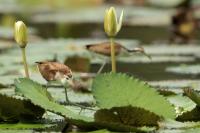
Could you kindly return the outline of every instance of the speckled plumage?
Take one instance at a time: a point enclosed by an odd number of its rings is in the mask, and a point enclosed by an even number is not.
[[[110,56],[111,52],[111,49],[110,42],[105,42],[97,44],[92,44],[86,45],[86,48],[90,51],[100,54],[107,56]],[[120,43],[115,43],[114,47],[115,45],[115,54],[118,55],[123,48],[122,45],[118,44]]]
[[[40,72],[44,79],[46,79],[48,81],[52,81],[59,80],[64,78],[68,79],[72,78],[72,73],[71,69],[67,66],[61,63],[55,62],[51,62],[45,61],[43,62],[36,62],[38,66],[38,68]]]

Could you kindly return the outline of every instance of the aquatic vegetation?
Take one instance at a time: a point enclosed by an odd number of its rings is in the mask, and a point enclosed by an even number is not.
[[[27,65],[26,55],[26,51],[25,49],[28,42],[27,39],[27,28],[25,24],[21,21],[19,21],[15,23],[15,27],[13,28],[15,28],[14,33],[15,31],[14,35],[15,33],[15,39],[17,43],[18,43],[20,47],[22,52],[22,56],[23,60],[25,73],[26,77],[30,78],[29,77],[28,64]]]
[[[119,22],[117,19],[116,12],[114,7],[112,7],[108,10],[106,10],[104,20],[104,29],[106,33],[110,39],[111,51],[111,58],[112,68],[112,72],[116,72],[116,66],[115,51],[114,38],[120,30],[122,26],[123,14],[123,10],[120,16]]]
[[[174,45],[162,44],[153,37],[160,39],[160,33],[156,30],[164,30],[169,23],[174,9],[164,9],[152,7],[128,7],[121,5],[115,7],[122,11],[118,19],[116,9],[112,7],[103,12],[108,5],[102,5],[104,6],[88,9],[72,11],[69,9],[56,12],[52,8],[48,9],[40,10],[30,8],[29,14],[25,17],[19,14],[24,8],[14,14],[10,13],[11,19],[8,17],[4,23],[11,24],[16,17],[22,19],[36,29],[41,37],[46,37],[41,40],[37,38],[34,40],[28,39],[29,29],[22,21],[16,21],[14,29],[14,37],[10,34],[10,30],[2,28],[0,35],[4,40],[0,42],[0,88],[0,132],[62,132],[89,132],[93,133],[126,132],[181,132],[198,132],[200,125],[200,97],[199,90],[200,86],[199,79],[199,65],[198,65],[200,49],[199,45]],[[138,37],[145,37],[158,43],[154,45],[146,45],[141,46],[145,41]],[[190,25],[183,25],[181,29],[183,33],[190,34],[191,29]],[[155,6],[164,6],[158,0],[149,2]],[[47,4],[53,4],[48,6],[60,6],[64,7],[67,5],[55,5],[58,3],[55,2]],[[62,39],[47,39],[45,38],[58,37],[69,37]],[[167,2],[172,6],[179,1],[175,2]],[[31,2],[35,8],[38,2]],[[122,25],[122,21],[124,25],[124,30],[120,32]],[[104,33],[105,32],[110,40],[108,42]],[[104,31],[97,28],[104,26]],[[18,45],[13,45],[14,38]],[[123,32],[130,33],[127,37]],[[96,0],[94,1],[102,3],[102,0]],[[92,38],[87,38],[77,39],[88,36]],[[27,8],[32,6],[27,3]],[[152,30],[147,30],[149,25]],[[127,14],[123,14],[123,8]],[[119,64],[116,68],[116,60]],[[137,40],[131,38],[136,36]],[[84,32],[84,36],[79,35]],[[79,38],[69,38],[74,36]],[[8,33],[8,36],[2,36]],[[104,20],[101,24],[103,18],[104,13]]]

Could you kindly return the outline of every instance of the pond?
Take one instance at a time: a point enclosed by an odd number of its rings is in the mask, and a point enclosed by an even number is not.
[[[36,6],[38,2],[25,6],[16,4],[16,0],[11,0],[2,3],[0,7],[0,17],[2,21],[0,28],[0,120],[0,132],[18,132],[22,133],[27,132],[88,132],[95,133],[128,132],[188,133],[199,132],[200,120],[199,114],[200,98],[200,49],[199,40],[200,32],[196,29],[195,40],[188,44],[169,43],[171,17],[176,12],[173,5],[180,2],[180,0],[168,2],[156,1],[149,0],[148,4],[140,5],[119,5],[120,0],[115,5],[119,17],[121,9],[124,9],[123,25],[121,29],[119,24],[116,31],[121,30],[113,40],[106,36],[112,33],[105,29],[103,20],[105,11],[111,5],[102,1],[96,1],[93,6],[90,5],[82,8],[74,7],[63,9],[65,2],[56,4],[40,0],[41,6]],[[17,23],[15,23],[15,28],[8,26],[21,18],[27,25],[20,25],[23,29],[17,29]],[[26,46],[26,34],[21,35],[28,26],[28,42]],[[116,67],[117,73],[114,72],[114,54],[116,56]],[[199,18],[199,11],[195,11],[195,18]],[[100,71],[101,67],[106,61],[104,68]],[[8,8],[3,11],[3,4]],[[115,46],[115,54],[113,52],[112,46]],[[24,41],[20,44],[20,39]],[[12,34],[15,29],[15,35]],[[184,29],[188,29],[187,25]],[[45,4],[46,2],[52,5]],[[16,30],[23,30],[19,32]]]

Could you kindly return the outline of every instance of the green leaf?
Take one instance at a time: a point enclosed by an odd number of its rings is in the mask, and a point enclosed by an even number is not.
[[[106,74],[98,75],[95,79],[92,86],[92,90],[98,106],[102,109],[109,109],[113,107],[134,106],[132,107],[144,108],[144,109],[154,113],[165,118],[170,118],[174,119],[175,117],[175,111],[173,107],[163,96],[159,95],[157,91],[154,89],[148,86],[146,83],[132,77],[130,77],[124,74],[119,74],[109,73],[111,74]]]
[[[113,133],[105,129],[102,130],[100,130],[88,132],[89,133]]]
[[[17,130],[22,129],[42,129],[54,126],[56,124],[49,124],[35,123],[16,123],[14,124],[0,124],[0,129],[19,129]]]
[[[176,114],[178,115],[182,115],[182,113],[188,112],[192,110],[196,107],[196,104],[191,100],[187,97],[186,96],[176,95],[172,95],[174,96],[169,96],[167,97],[168,101],[174,105],[175,106]]]
[[[198,105],[196,106],[199,106],[200,108],[200,94],[194,90],[189,88],[188,89],[184,89],[184,93],[193,101]]]
[[[16,80],[15,81],[16,91],[21,93],[22,94],[27,98],[31,100],[31,102],[49,111],[60,115],[70,120],[79,121],[77,120],[88,122],[92,122],[93,120],[93,118],[91,117],[84,116],[77,113],[75,113],[68,108],[70,107],[66,107],[62,105],[57,104],[55,101],[50,98],[50,94],[47,92],[45,88],[44,88],[39,84],[29,79],[25,78],[21,78]]]
[[[170,72],[180,74],[184,74],[199,75],[200,73],[200,65],[199,64],[191,65],[182,64],[178,66],[175,66],[171,67],[171,66],[167,68],[166,69],[167,72]]]
[[[200,122],[180,122],[173,120],[168,119],[164,121],[158,123],[160,128],[167,129],[188,129],[193,128],[200,127]]]
[[[33,105],[30,101],[19,99],[13,98],[15,97],[11,97],[4,95],[0,94],[0,119],[3,121],[16,121],[24,119],[27,120],[32,120],[37,119],[42,117],[45,111],[41,108],[39,106]]]
[[[98,110],[95,114],[95,121],[100,122],[116,123],[121,125],[136,126],[136,127],[141,126],[157,126],[157,121],[161,120],[160,119],[160,117],[156,115],[155,114],[141,108],[131,107],[132,106],[128,106],[126,107],[114,107],[110,109],[104,109]]]
[[[190,111],[186,112],[185,112],[177,117],[176,120],[181,121],[199,121],[200,119],[200,114],[199,116],[200,112],[200,109],[197,105],[197,107]]]
[[[3,133],[32,133],[34,131],[30,130],[19,130],[15,129],[17,130],[9,129],[0,129],[0,132]]]
[[[189,129],[181,133],[199,133],[200,132],[200,128],[191,128],[193,129]]]

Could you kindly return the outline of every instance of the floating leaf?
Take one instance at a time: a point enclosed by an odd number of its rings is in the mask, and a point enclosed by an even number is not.
[[[183,65],[172,67],[170,67],[166,68],[166,71],[169,72],[181,74],[185,74],[198,75],[200,74],[200,65],[189,65],[181,64]]]
[[[200,86],[200,80],[166,80],[162,81],[150,81],[149,84],[153,86],[155,86],[161,88],[165,88],[173,92],[178,93],[178,94],[183,93],[182,87],[183,88],[192,88],[196,90],[199,90]]]
[[[17,130],[11,129],[0,129],[0,132],[3,133],[32,133],[32,130],[19,130],[15,129]]]
[[[190,45],[186,44],[180,45],[172,44],[174,45],[162,44],[159,44],[155,45],[149,45],[144,47],[146,51],[148,51],[149,54],[154,55],[159,55],[157,56],[164,55],[186,55],[191,57],[191,55],[199,55],[200,49],[199,45]]]
[[[195,61],[195,58],[191,56],[181,56],[175,55],[177,56],[167,55],[158,55],[160,56],[155,55],[157,56],[153,55],[151,56],[152,60],[150,60],[146,57],[144,56],[140,56],[132,55],[134,56],[122,57],[117,58],[118,61],[125,63],[164,63],[168,62],[167,63],[171,62],[175,63],[180,62],[191,62]]]
[[[100,122],[104,122],[120,124],[124,125],[133,126],[137,126],[135,127],[142,126],[155,126],[157,125],[157,121],[160,120],[160,117],[156,115],[155,114],[141,108],[131,107],[132,106],[128,106],[126,107],[114,107],[110,109],[104,109],[98,110],[95,114],[95,121]]]
[[[187,88],[189,89],[184,89],[185,94],[193,101],[198,105],[196,106],[199,106],[200,108],[200,94],[194,90],[192,89],[191,89]]]
[[[3,121],[17,121],[23,119],[29,120],[33,119],[37,119],[42,117],[44,113],[44,110],[38,106],[34,105],[29,101],[20,99],[18,99],[1,94],[0,95],[0,119]]]
[[[170,118],[174,119],[175,117],[175,112],[173,106],[162,96],[158,94],[155,89],[152,88],[148,86],[145,82],[139,81],[140,80],[128,76],[124,74],[117,74],[111,73],[109,74],[103,74],[96,77],[94,81],[92,86],[92,90],[98,106],[102,109],[110,109],[113,107],[117,107],[130,106],[142,108],[158,115],[166,118]]]
[[[200,126],[200,122],[180,122],[173,120],[167,119],[167,120],[160,122],[159,121],[159,126],[160,128],[169,129],[186,129],[198,127]]]
[[[179,95],[174,95],[172,96],[168,96],[167,98],[169,102],[170,100],[170,104],[171,102],[175,107],[175,108],[177,115],[181,115],[186,112],[188,112],[192,110],[196,107],[196,104],[191,100],[187,97]]]
[[[77,103],[81,103],[94,104],[95,102],[93,98],[93,95],[91,94],[77,93],[72,90],[69,87],[68,94],[69,94],[68,98],[69,98],[71,102]],[[61,102],[61,103],[65,102],[65,96],[64,89],[62,88],[48,88],[48,90],[52,95],[53,98],[57,101]]]
[[[42,129],[54,126],[56,124],[49,124],[35,123],[17,123],[13,124],[0,124],[0,129],[19,129],[17,130],[22,129],[24,130],[25,129]]]
[[[183,132],[184,133],[199,133],[200,132],[200,128],[192,128],[194,129],[189,129]]]
[[[15,84],[17,92],[19,92],[25,96],[27,98],[31,100],[31,102],[49,111],[63,116],[68,119],[73,120],[77,120],[88,122],[92,122],[93,120],[93,118],[85,116],[80,115],[77,113],[75,113],[69,109],[69,108],[62,105],[60,105],[56,103],[50,98],[50,94],[39,84],[29,79],[24,78],[20,78],[20,79],[15,80]]]
[[[88,132],[89,133],[113,133],[105,129],[102,130],[100,130]]]
[[[186,112],[185,112],[176,118],[176,120],[181,121],[199,121],[200,119],[200,114],[199,116],[200,112],[200,109],[197,105],[197,107],[190,111]]]

